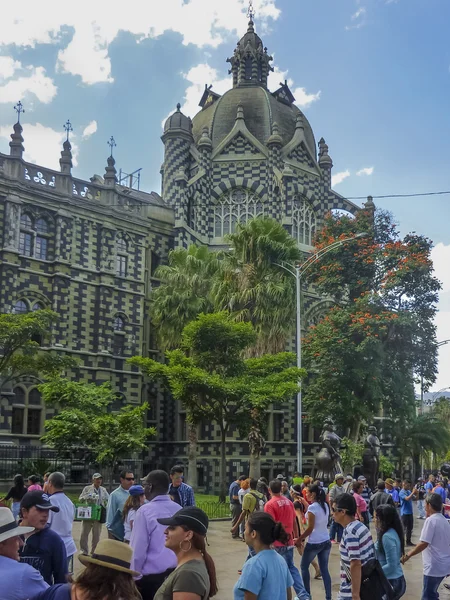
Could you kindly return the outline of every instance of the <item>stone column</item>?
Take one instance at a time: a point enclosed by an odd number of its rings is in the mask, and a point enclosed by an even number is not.
[[[19,246],[20,225],[21,211],[21,205],[22,203],[19,197],[15,195],[10,195],[6,197],[5,208],[4,244],[4,249],[9,251],[18,252]]]

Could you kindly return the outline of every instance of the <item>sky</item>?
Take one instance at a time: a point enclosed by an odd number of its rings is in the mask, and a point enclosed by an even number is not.
[[[114,135],[116,166],[128,173],[142,167],[141,189],[160,192],[159,170],[163,159],[162,124],[180,101],[184,113],[195,116],[205,83],[221,94],[232,86],[225,59],[232,55],[236,42],[246,32],[248,0],[127,0],[80,0],[73,2],[23,0],[19,3],[3,2],[0,24],[0,151],[6,152],[15,117],[13,106],[21,99],[26,112],[22,117],[26,161],[57,169],[64,134],[63,125],[69,118],[73,126],[74,176],[87,179],[95,173],[103,174],[109,150],[107,140]],[[450,46],[448,42],[449,0],[254,0],[256,28],[274,59],[275,70],[268,83],[273,92],[285,78],[312,126],[317,140],[324,136],[334,163],[333,180],[336,191],[348,197],[406,194],[450,190],[448,141],[450,136]],[[450,195],[421,197],[374,199],[377,206],[392,211],[403,235],[413,230],[433,239],[436,275],[443,283],[437,320],[439,342],[450,338]],[[433,390],[450,386],[450,343],[440,349],[439,376]]]

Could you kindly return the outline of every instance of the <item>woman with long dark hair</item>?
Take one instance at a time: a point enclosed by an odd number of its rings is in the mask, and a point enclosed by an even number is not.
[[[308,524],[306,529],[302,532],[297,541],[297,545],[302,544],[307,537],[309,539],[304,548],[301,563],[301,571],[304,585],[308,593],[311,595],[309,567],[314,559],[317,557],[325,590],[326,600],[331,600],[332,596],[332,585],[328,565],[331,548],[331,543],[328,530],[328,523],[330,512],[325,493],[322,487],[316,484],[308,485],[306,496],[309,506],[306,515]]]
[[[394,600],[397,600],[405,594],[406,588],[406,584],[400,560],[404,553],[405,545],[403,528],[397,509],[390,505],[384,504],[378,506],[375,510],[375,524],[377,532],[377,538],[375,545],[377,556],[386,577],[392,586],[395,594]]]
[[[20,474],[16,474],[13,480],[13,485],[10,489],[5,497],[0,499],[0,501],[7,501],[12,500],[11,509],[15,519],[18,520],[20,509],[20,503],[23,497],[27,493],[27,488],[25,485],[23,476]]]
[[[172,600],[175,594],[183,593],[189,595],[190,600],[207,600],[217,594],[217,585],[215,565],[213,560],[206,550],[206,537],[209,521],[208,516],[200,509],[196,507],[187,507],[182,509],[169,518],[157,519],[159,523],[167,527],[165,531],[166,539],[165,546],[174,552],[177,558],[177,567],[167,578],[155,594],[154,600]]]
[[[234,588],[234,600],[244,600],[247,592],[257,598],[270,598],[270,600],[285,600],[290,597],[290,589],[293,584],[293,580],[289,571],[287,563],[283,557],[270,547],[276,540],[286,545],[289,537],[281,523],[276,523],[270,514],[259,511],[252,512],[247,521],[244,534],[245,541],[249,547],[253,548],[255,555],[247,560],[243,567],[242,574]]]
[[[301,485],[297,484],[290,488],[290,492],[294,505],[298,526],[300,533],[306,531],[308,525],[306,515],[309,505],[302,495]],[[314,579],[318,580],[322,578],[321,575],[319,566],[316,557],[311,563],[315,571]],[[302,557],[305,545],[301,544],[297,546],[297,550]]]

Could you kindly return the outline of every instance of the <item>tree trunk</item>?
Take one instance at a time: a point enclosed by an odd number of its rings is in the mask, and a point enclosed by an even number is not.
[[[226,478],[226,438],[227,428],[223,425],[221,425],[221,436],[220,459],[220,480],[221,484],[220,488],[219,501],[221,502],[225,502],[227,493],[228,485]]]
[[[261,476],[260,466],[261,468],[261,459],[260,461],[261,452],[265,445],[265,440],[262,434],[260,425],[261,415],[257,409],[253,409],[251,413],[252,423],[248,436],[249,450],[250,454],[249,477],[257,479]]]
[[[250,455],[249,476],[250,478],[259,479],[261,475],[261,465],[260,452],[256,453],[252,452]]]
[[[197,491],[198,485],[197,461],[198,449],[198,444],[197,425],[189,423],[188,436],[188,481],[189,485],[193,488],[194,492]]]
[[[357,418],[352,424],[350,432],[350,439],[356,443],[358,442],[360,431],[361,424],[361,420]]]

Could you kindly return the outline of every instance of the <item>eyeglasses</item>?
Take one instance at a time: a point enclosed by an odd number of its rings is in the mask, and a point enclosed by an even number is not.
[[[346,509],[338,508],[333,508],[332,506],[331,511],[334,513],[345,513]]]
[[[128,481],[133,481],[136,479],[133,477],[126,477],[125,479]]]

